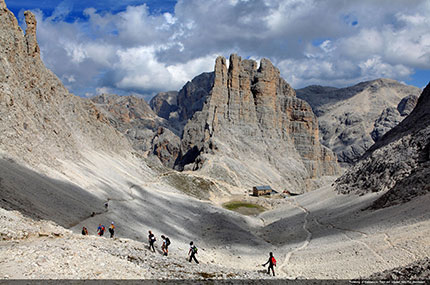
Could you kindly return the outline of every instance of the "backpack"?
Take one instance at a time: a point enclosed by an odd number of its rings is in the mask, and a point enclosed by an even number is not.
[[[273,256],[271,259],[272,264],[275,266],[276,266],[276,260]]]
[[[198,249],[196,248],[198,247],[194,246],[192,248],[192,252],[195,254],[197,254]]]
[[[166,240],[166,244],[168,247],[171,243],[169,238],[164,239]]]

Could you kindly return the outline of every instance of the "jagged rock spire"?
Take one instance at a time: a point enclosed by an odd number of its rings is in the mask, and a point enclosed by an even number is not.
[[[6,9],[7,8],[6,4],[4,0],[0,0],[0,8],[2,9]]]
[[[27,25],[25,39],[26,37],[27,47],[27,51],[28,55],[34,57],[40,54],[40,51],[39,46],[37,42],[36,35],[37,21],[35,16],[32,12],[28,11],[24,12],[26,24]]]

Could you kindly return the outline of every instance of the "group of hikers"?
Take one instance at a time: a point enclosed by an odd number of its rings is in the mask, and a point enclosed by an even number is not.
[[[188,253],[188,259],[191,263],[193,259],[198,265],[199,263],[196,257],[198,250],[193,241],[190,241],[190,247]],[[276,264],[276,260],[274,257],[272,251],[269,254],[269,260],[264,264],[262,266],[269,264],[267,272],[270,276],[270,271],[272,271],[273,276],[275,276],[274,267]],[[162,243],[161,248],[164,256],[168,256],[168,248],[171,243],[169,238],[164,235],[161,235]],[[149,250],[156,252],[154,245],[156,241],[155,235],[149,230],[148,238],[149,246]],[[100,237],[104,235],[105,230],[105,226],[100,223],[97,229],[97,233]],[[114,221],[113,223],[112,221],[109,227],[110,238],[114,238],[115,228]],[[87,228],[84,226],[82,229],[82,235],[89,235]],[[107,211],[108,206],[107,201],[104,205]],[[93,211],[92,218],[95,214]]]
[[[171,243],[170,238],[166,236],[161,234],[162,242],[161,248],[164,256],[168,256],[168,248]],[[190,263],[193,259],[197,264],[199,263],[195,255],[196,255],[198,250],[196,246],[194,244],[192,240],[190,243],[190,248],[188,254]],[[155,236],[152,232],[153,231],[149,230],[148,240],[149,244],[149,249],[153,251],[154,252],[156,252],[154,245],[156,241],[156,237]],[[105,230],[105,226],[103,224],[99,224],[98,228],[97,229],[97,233],[100,237],[104,235]],[[114,238],[115,227],[114,222],[112,222],[109,228],[110,238]],[[82,235],[88,235],[88,229],[84,226],[82,229]]]
[[[167,256],[168,254],[168,248],[171,243],[169,238],[161,234],[162,242],[163,240],[161,248],[164,256]],[[149,230],[148,240],[149,244],[149,249],[155,252],[155,250],[154,243],[156,242],[156,238],[154,234]]]
[[[104,233],[106,230],[105,226],[103,224],[99,224],[99,225],[96,232],[100,237],[104,235]],[[110,226],[109,226],[108,230],[110,234],[110,238],[113,238],[115,233],[115,227],[114,222],[111,222]],[[82,229],[82,235],[88,235],[88,229],[84,226]]]
[[[192,240],[190,243],[190,247],[188,252],[189,262],[193,260],[198,264],[200,264],[196,257],[198,250],[194,244]],[[271,275],[270,274],[271,270],[274,277],[275,276],[274,267],[276,264],[276,260],[274,257],[272,252],[270,252],[268,261],[264,264],[262,266],[269,264],[267,274]],[[162,242],[161,248],[164,256],[168,256],[168,248],[171,243],[169,238],[161,234]],[[156,238],[154,234],[149,229],[148,240],[149,245],[148,248],[154,252],[156,252],[155,247]],[[97,229],[97,233],[99,236],[103,236],[105,230],[105,226],[100,223]],[[115,227],[113,221],[109,228],[110,236],[112,239],[114,235],[114,231]],[[82,235],[88,235],[88,231],[86,227],[83,227],[82,231]]]
[[[197,264],[199,263],[196,257],[194,256],[196,255],[198,250],[196,246],[194,244],[192,240],[190,243],[190,248],[188,254],[189,258],[189,262],[192,262],[193,259]],[[161,247],[164,256],[168,256],[168,248],[171,243],[169,238],[164,235],[161,235],[162,241],[163,241]],[[156,238],[154,234],[153,234],[151,230],[149,230],[148,239],[149,245],[149,249],[153,251],[154,252],[156,251],[154,245],[155,241],[156,243]]]

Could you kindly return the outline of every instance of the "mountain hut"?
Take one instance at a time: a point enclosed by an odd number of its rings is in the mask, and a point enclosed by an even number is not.
[[[271,193],[275,192],[270,186],[266,185],[262,186],[257,186],[253,187],[253,196],[257,196],[268,195],[273,194]]]

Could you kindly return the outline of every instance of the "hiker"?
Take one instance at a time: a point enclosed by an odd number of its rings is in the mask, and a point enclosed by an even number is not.
[[[197,248],[193,243],[193,241],[190,242],[190,247],[188,255],[190,256],[189,261],[189,262],[193,262],[192,261],[193,258],[194,260],[197,264],[199,263],[195,256],[196,253],[197,255]]]
[[[86,227],[83,227],[82,230],[82,235],[88,235],[88,231]]]
[[[105,230],[105,226],[101,224],[99,224],[97,231],[97,232],[99,236],[103,236]]]
[[[149,245],[149,249],[153,248],[152,249],[154,253],[155,251],[154,244],[156,240],[156,239],[154,235],[150,230],[149,233],[148,237]]]
[[[269,260],[264,264],[262,265],[265,266],[266,264],[270,264],[269,265],[267,273],[268,274],[270,275],[270,268],[272,271],[274,277],[275,275],[274,270],[274,266],[276,266],[276,260],[273,256],[273,254],[271,251],[269,254]]]
[[[96,213],[94,212],[92,212],[91,215],[91,217],[94,217]]]
[[[112,222],[109,228],[110,238],[113,238],[114,234],[114,228],[115,230],[114,222]]]
[[[161,248],[162,248],[163,253],[166,257],[168,254],[168,247],[170,244],[170,240],[169,238],[164,236],[165,235],[161,235],[162,240],[163,238],[163,243]]]
[[[107,211],[108,207],[108,203],[107,201],[104,205],[104,206]]]

